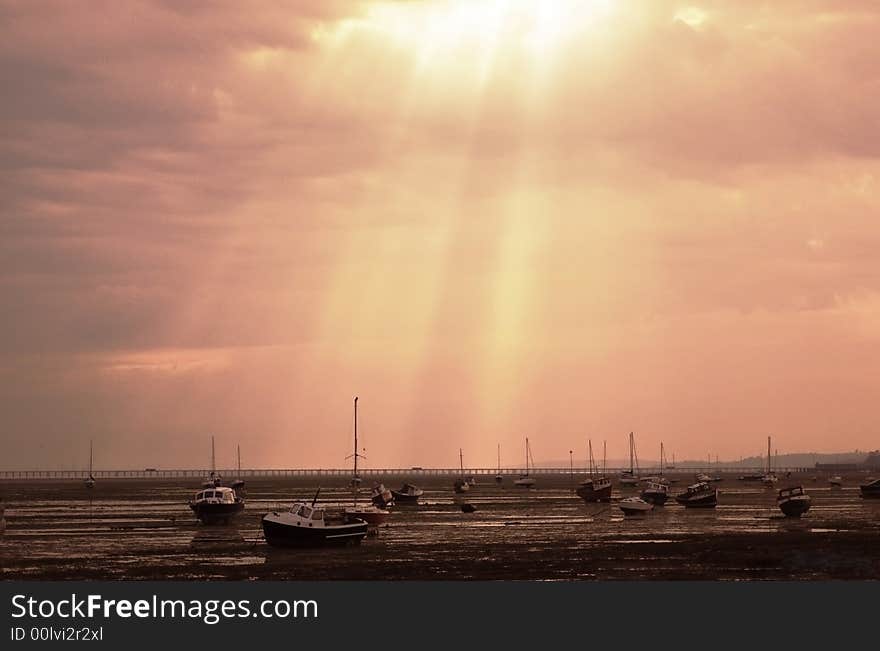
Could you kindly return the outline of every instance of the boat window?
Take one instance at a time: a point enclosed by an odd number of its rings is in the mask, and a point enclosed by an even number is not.
[[[324,516],[324,514],[323,510],[316,510],[313,512],[312,519],[315,520],[323,520]]]
[[[204,498],[204,492],[198,492],[196,496],[196,500],[200,500]]]
[[[300,508],[299,515],[304,518],[308,518],[311,516],[312,510],[310,507],[304,505]]]

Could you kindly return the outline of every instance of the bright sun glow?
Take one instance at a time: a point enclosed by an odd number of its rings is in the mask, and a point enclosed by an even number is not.
[[[448,51],[458,46],[472,45],[476,42],[492,48],[503,38],[505,45],[518,45],[536,54],[549,52],[561,40],[573,32],[595,24],[611,11],[616,0],[554,0],[543,2],[532,0],[435,0],[423,3],[381,3],[373,6],[364,18],[345,22],[339,35],[344,36],[358,29],[376,30],[384,33],[397,43],[406,43],[430,50]]]

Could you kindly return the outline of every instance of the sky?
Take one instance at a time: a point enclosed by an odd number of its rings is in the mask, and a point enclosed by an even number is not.
[[[457,466],[460,447],[467,466],[494,466],[499,444],[504,465],[522,464],[526,435],[536,459],[585,458],[588,439],[622,459],[631,430],[644,457],[663,443],[679,459],[760,455],[770,434],[780,452],[876,449],[880,348],[880,38],[880,4],[871,0],[558,1],[498,0],[103,1],[84,3],[0,0],[0,309],[0,468],[82,468],[94,439],[96,468],[206,467],[214,434],[219,465],[232,465],[238,443],[246,467],[344,467],[352,448],[352,399],[359,395],[361,445],[370,467]]]

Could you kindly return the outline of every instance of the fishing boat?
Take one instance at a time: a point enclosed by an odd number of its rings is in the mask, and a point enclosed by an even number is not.
[[[497,447],[497,473],[495,477],[495,482],[499,485],[503,483],[504,478],[501,472],[500,455],[500,442]]]
[[[864,498],[880,498],[880,478],[869,478],[865,484],[860,485],[860,495]]]
[[[262,519],[262,527],[267,544],[279,547],[317,547],[339,545],[359,544],[367,534],[368,524],[364,520],[328,511],[315,506],[320,489],[319,487],[310,505],[299,502],[293,504],[288,512],[274,511],[266,514]]]
[[[244,501],[238,496],[232,488],[220,486],[212,486],[199,491],[189,503],[191,509],[199,521],[206,525],[219,524],[225,524],[244,510]]]
[[[96,481],[93,475],[93,447],[91,439],[90,442],[89,469],[88,477],[84,480],[85,488],[90,489],[94,488]]]
[[[630,432],[629,436],[630,458],[630,469],[621,473],[620,480],[621,485],[628,486],[633,486],[637,485],[639,481],[637,472],[637,460],[635,452],[634,437],[633,432]]]
[[[526,438],[526,464],[525,473],[519,476],[519,478],[514,481],[514,486],[522,488],[533,488],[536,483],[535,479],[530,476],[530,470],[531,452],[528,438]]]
[[[203,488],[219,487],[222,483],[222,477],[216,472],[215,453],[215,444],[214,435],[211,438],[211,471],[202,484]]]
[[[843,480],[841,476],[833,476],[829,478],[829,485],[832,487],[841,487],[843,484]]]
[[[373,486],[371,493],[371,502],[376,506],[383,509],[386,509],[394,505],[394,498],[391,491],[382,484],[381,483]]]
[[[576,490],[576,494],[588,503],[601,502],[609,502],[611,499],[612,481],[604,475],[604,460],[603,463],[603,474],[598,476],[598,472],[594,473],[595,466],[592,449],[591,440],[588,441],[589,457],[589,465],[590,477],[581,483]]]
[[[348,457],[353,459],[353,475],[350,485],[353,490],[354,496],[353,505],[344,509],[344,516],[350,520],[360,520],[365,522],[371,527],[377,527],[385,523],[390,515],[390,512],[370,502],[359,504],[358,500],[360,487],[360,477],[358,473],[358,458],[367,458],[358,452],[358,398],[357,395],[354,399],[354,447],[353,454]]]
[[[666,502],[668,498],[668,486],[665,484],[657,482],[649,482],[646,487],[642,490],[641,495],[642,499],[656,506],[663,506]]]
[[[392,489],[391,491],[395,504],[399,505],[410,504],[416,504],[424,492],[421,488],[409,483],[404,483],[400,489],[396,490]]]
[[[461,474],[460,478],[455,481],[453,488],[455,493],[460,494],[469,492],[471,485],[469,481],[465,478],[463,470],[463,452],[460,447],[460,470]]]
[[[700,482],[690,486],[682,493],[678,494],[675,498],[676,502],[688,508],[713,508],[717,506],[718,498],[718,490],[706,482]]]
[[[654,504],[648,502],[640,497],[633,496],[622,499],[618,502],[618,506],[623,512],[625,516],[638,515],[642,515],[654,509]]]
[[[799,517],[808,511],[811,505],[811,498],[804,490],[802,486],[793,487],[781,489],[778,494],[777,500],[777,504],[786,517]]]

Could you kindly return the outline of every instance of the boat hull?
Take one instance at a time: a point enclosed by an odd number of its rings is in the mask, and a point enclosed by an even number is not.
[[[643,515],[653,510],[654,506],[650,503],[640,499],[626,499],[619,502],[618,506],[625,516],[632,516]]]
[[[227,524],[233,518],[242,512],[244,508],[244,501],[237,500],[235,503],[191,503],[190,507],[197,519],[205,525]]]
[[[800,495],[798,496],[782,500],[778,502],[778,506],[786,517],[799,517],[810,510],[811,500],[808,495]]]
[[[690,496],[686,495],[682,495],[676,496],[675,501],[686,508],[715,508],[718,502],[717,495],[717,491],[702,495],[694,495]]]
[[[347,509],[345,512],[346,517],[352,520],[357,519],[362,520],[372,527],[377,527],[386,523],[390,515],[390,512],[378,509],[373,510],[355,509]]]
[[[275,547],[298,548],[355,545],[359,544],[367,534],[368,524],[360,519],[341,525],[318,528],[288,524],[280,520],[278,513],[269,513],[262,520],[262,527],[267,544]]]
[[[394,503],[398,505],[413,505],[417,504],[422,495],[413,495],[392,490],[391,492],[393,497]]]

